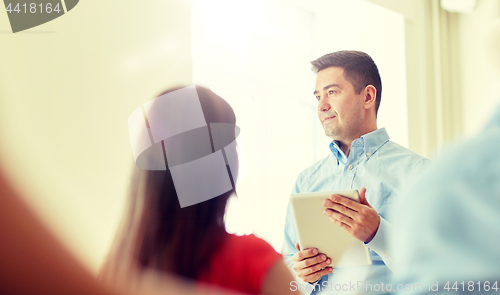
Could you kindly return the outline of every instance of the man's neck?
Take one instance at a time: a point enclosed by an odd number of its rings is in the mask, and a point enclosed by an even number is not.
[[[374,129],[372,128],[365,132],[363,132],[357,136],[353,136],[349,139],[345,140],[337,140],[337,144],[342,151],[348,158],[350,153],[352,142],[358,138],[359,138],[364,135],[372,132],[378,129],[377,128],[375,125]]]
[[[351,145],[352,141],[349,142],[345,141],[338,141],[337,144],[342,151],[346,156],[347,157],[349,156],[350,150]]]

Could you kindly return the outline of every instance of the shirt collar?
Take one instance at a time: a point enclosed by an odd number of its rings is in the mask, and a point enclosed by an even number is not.
[[[337,142],[336,141],[332,141],[329,146],[330,148],[330,149],[337,160],[337,164],[340,162],[345,164],[347,158],[343,152],[337,144]]]
[[[353,141],[351,145],[351,152],[354,147],[362,147],[365,155],[369,158],[384,144],[389,141],[389,136],[385,128],[381,128],[369,133],[368,133]],[[338,162],[345,162],[346,157],[342,150],[339,147],[336,141],[331,142],[329,147],[333,154],[336,158]]]
[[[364,143],[364,151],[367,156],[371,156],[373,154],[383,145],[390,140],[389,136],[385,128],[381,128],[374,131],[361,136],[362,141],[360,141]]]

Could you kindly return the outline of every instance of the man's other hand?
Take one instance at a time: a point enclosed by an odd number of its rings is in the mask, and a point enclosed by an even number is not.
[[[323,205],[325,206],[324,214],[329,217],[332,222],[341,227],[354,237],[362,241],[367,243],[371,241],[377,232],[380,222],[380,218],[375,210],[367,201],[365,197],[366,188],[362,188],[359,193],[360,203],[358,203],[343,196],[334,194],[324,201]]]
[[[328,267],[331,263],[331,259],[324,254],[318,253],[318,249],[314,248],[309,248],[304,250],[300,250],[300,246],[297,242],[295,246],[299,252],[295,253],[292,258],[293,264],[293,268],[299,278],[306,282],[313,283],[319,280],[322,276],[330,273],[333,271],[332,267]]]

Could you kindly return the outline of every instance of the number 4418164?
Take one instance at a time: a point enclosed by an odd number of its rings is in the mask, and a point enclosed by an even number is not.
[[[476,282],[472,281],[464,282],[465,281],[459,282],[455,281],[451,287],[450,286],[450,282],[448,281],[443,288],[444,289],[448,291],[459,291],[459,290],[463,292],[468,291],[472,292],[473,291],[480,291],[482,290],[487,292],[490,291],[498,291],[499,289],[497,283],[497,281],[492,282],[486,281],[482,282],[480,281]]]
[[[29,3],[29,7],[27,3],[22,4],[22,6],[19,2],[13,9],[12,7],[12,3],[8,3],[10,4],[6,7],[6,11],[9,13],[17,12],[18,13],[28,13],[26,12],[35,13],[44,13],[43,4],[42,2],[38,5],[35,3]],[[45,6],[45,13],[52,13],[54,12],[59,14],[61,11],[58,2],[53,8],[52,3],[47,3]],[[38,10],[36,6],[39,6]]]

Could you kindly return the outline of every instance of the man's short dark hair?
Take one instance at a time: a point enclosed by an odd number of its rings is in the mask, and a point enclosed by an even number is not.
[[[377,115],[381,99],[382,87],[381,80],[377,66],[369,55],[363,52],[357,51],[338,51],[324,55],[317,59],[311,62],[313,67],[312,70],[317,73],[324,69],[331,67],[340,67],[344,69],[344,78],[353,85],[355,91],[358,95],[367,85],[373,85],[376,89],[376,94],[375,109]]]

